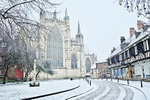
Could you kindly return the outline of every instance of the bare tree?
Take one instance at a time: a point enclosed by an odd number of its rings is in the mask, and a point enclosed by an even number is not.
[[[148,0],[119,0],[119,4],[121,5],[125,5],[124,6],[129,12],[133,12],[134,11],[134,7],[135,8],[137,12],[137,13],[138,18],[141,14],[142,15],[147,18],[150,19],[150,1]]]
[[[5,85],[5,78],[10,65],[12,65],[10,64],[16,65],[19,63],[25,70],[25,79],[26,81],[29,74],[30,74],[33,68],[33,60],[36,59],[36,49],[39,48],[40,48],[40,45],[38,43],[40,38],[38,38],[38,34],[37,30],[42,30],[46,32],[49,28],[45,26],[40,23],[34,18],[34,14],[36,13],[40,13],[40,11],[47,12],[45,13],[52,14],[51,9],[56,6],[61,4],[57,4],[53,3],[49,0],[1,0],[0,3],[0,49],[1,57],[3,60],[3,66],[5,70],[5,73],[3,82]],[[34,42],[34,46],[33,44]]]
[[[37,64],[37,68],[36,66],[37,71],[36,78],[37,79],[38,74],[41,72],[45,72],[51,75],[53,75],[54,74],[51,68],[51,64],[49,60],[45,60],[47,61],[39,61]]]

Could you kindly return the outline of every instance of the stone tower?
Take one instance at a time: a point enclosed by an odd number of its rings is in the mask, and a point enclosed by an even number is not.
[[[69,18],[68,14],[67,9],[66,7],[65,14],[64,20],[67,27],[68,26],[69,27],[70,26],[69,22]]]
[[[83,45],[83,35],[81,33],[80,28],[80,24],[78,20],[78,33],[76,34],[76,38],[77,42],[79,45]]]

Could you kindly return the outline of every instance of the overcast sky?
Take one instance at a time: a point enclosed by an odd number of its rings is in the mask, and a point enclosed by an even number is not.
[[[111,52],[111,50],[113,47],[117,47],[120,43],[120,36],[125,36],[127,39],[129,36],[129,28],[131,27],[135,27],[135,29],[137,28],[136,25],[137,20],[142,20],[146,22],[147,22],[147,19],[141,16],[142,17],[137,17],[136,12],[135,10],[133,13],[129,13],[124,7],[119,5],[118,2],[114,3],[112,3],[116,0],[63,0],[53,0],[51,1],[59,2],[63,1],[63,4],[57,7],[56,9],[57,11],[61,11],[58,15],[57,14],[58,18],[63,18],[65,14],[65,8],[67,7],[69,17],[70,17],[71,36],[74,37],[76,33],[77,35],[77,30],[78,20],[80,21],[81,31],[84,37],[84,40],[91,52],[92,53],[96,54],[98,56],[98,60],[103,60],[107,59]]]

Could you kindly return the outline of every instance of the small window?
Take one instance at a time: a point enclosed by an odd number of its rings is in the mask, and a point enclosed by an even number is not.
[[[109,72],[109,68],[107,68],[107,72]]]
[[[124,53],[122,53],[122,61],[124,61]]]
[[[119,62],[119,55],[117,55],[116,58],[117,62]]]
[[[109,65],[110,65],[110,61],[109,58],[107,62],[108,64]]]
[[[102,72],[102,68],[98,69],[101,71],[99,72]]]
[[[100,63],[96,64],[99,66],[100,66]]]

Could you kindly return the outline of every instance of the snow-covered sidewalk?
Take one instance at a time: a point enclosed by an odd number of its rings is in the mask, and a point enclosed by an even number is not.
[[[132,86],[137,88],[143,91],[143,92],[146,96],[147,100],[150,100],[150,94],[149,96],[150,90],[150,82],[146,82],[142,81],[143,87],[141,87],[141,82],[139,81],[129,81],[129,86]],[[120,83],[128,85],[127,82],[127,80],[119,80],[119,84]],[[116,79],[112,79],[112,82],[118,83],[118,80]],[[111,79],[109,79],[106,81],[111,81]],[[106,80],[107,79],[103,79],[105,82]]]
[[[72,88],[76,87],[80,85],[80,81],[79,79],[71,81],[68,79],[64,80],[58,80],[42,81],[40,83],[40,87],[29,87],[29,83],[31,82],[26,82],[19,84],[10,84],[2,85],[1,83],[0,88],[0,100],[20,100],[20,99],[32,97],[45,94],[48,94],[61,91]]]

